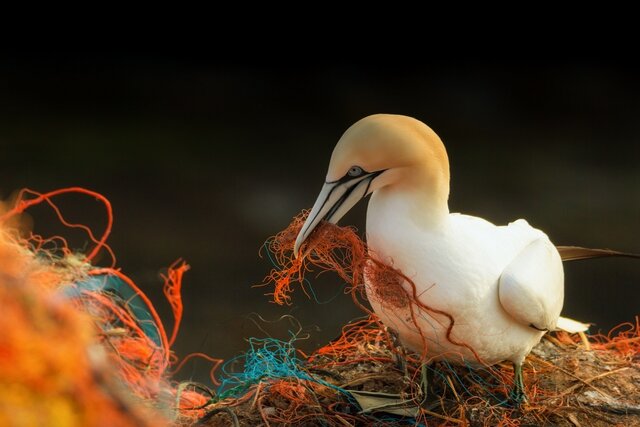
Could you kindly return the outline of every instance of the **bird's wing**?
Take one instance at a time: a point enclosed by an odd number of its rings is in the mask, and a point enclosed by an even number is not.
[[[621,252],[608,249],[595,249],[572,246],[557,246],[557,249],[563,261],[583,260],[585,259],[605,257],[621,257],[640,258],[640,255],[636,254]]]
[[[501,304],[507,313],[520,323],[542,331],[554,329],[561,311],[564,295],[564,282],[562,262],[557,250],[546,237],[540,237],[525,247],[503,271],[499,280],[499,297]]]

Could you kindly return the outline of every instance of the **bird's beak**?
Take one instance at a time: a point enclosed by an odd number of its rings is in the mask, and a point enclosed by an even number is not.
[[[301,230],[298,235],[294,247],[294,255],[298,258],[300,248],[316,227],[324,220],[335,224],[360,200],[370,193],[371,189],[371,182],[385,170],[374,172],[366,173],[358,177],[353,178],[348,176],[336,181],[329,182],[325,182],[319,195]]]

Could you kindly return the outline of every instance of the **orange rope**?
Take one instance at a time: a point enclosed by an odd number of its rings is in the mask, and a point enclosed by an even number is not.
[[[45,193],[41,193],[28,189],[22,189],[19,193],[14,207],[0,216],[0,224],[15,216],[21,214],[27,209],[35,205],[45,202],[53,209],[62,224],[70,228],[78,228],[86,232],[90,239],[96,245],[86,257],[86,262],[91,262],[96,256],[102,248],[106,249],[110,255],[113,261],[112,266],[115,265],[115,255],[112,250],[106,243],[112,229],[113,221],[113,213],[111,204],[107,198],[96,192],[80,187],[70,187],[52,191]],[[105,207],[107,214],[107,223],[103,232],[99,239],[95,237],[91,229],[83,224],[71,223],[67,221],[60,210],[50,199],[63,194],[69,194],[71,193],[85,194],[93,197],[102,203]],[[32,199],[25,199],[26,195],[36,196]]]

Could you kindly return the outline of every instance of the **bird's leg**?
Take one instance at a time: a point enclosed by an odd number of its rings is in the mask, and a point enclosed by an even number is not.
[[[433,384],[434,380],[434,372],[433,364],[429,365],[424,362],[421,366],[421,380],[420,384],[422,393],[422,398],[420,403],[420,407],[428,409],[432,406],[435,395]],[[431,404],[428,403],[432,400]]]
[[[395,330],[391,328],[387,328],[391,338],[393,347],[392,352],[394,355],[396,367],[398,370],[404,373],[405,377],[408,377],[406,357],[406,351],[400,342],[399,335]]]
[[[420,390],[421,394],[420,399],[419,406],[430,411],[439,404],[435,399],[436,395],[434,389],[433,384],[435,372],[433,363],[429,364],[421,363]],[[409,378],[408,368],[406,358],[406,350],[400,341],[398,333],[393,328],[385,328],[389,333],[392,340],[393,347],[392,352],[395,358],[396,368],[405,374],[405,378]],[[406,401],[405,404],[415,404],[415,401]]]
[[[431,397],[436,395],[433,391],[433,385],[434,371],[432,366],[425,363],[421,365],[421,375],[420,386],[421,394],[420,407],[427,409],[431,409],[439,402],[431,402]],[[387,328],[392,340],[393,349],[392,350],[395,358],[396,368],[405,374],[405,378],[409,378],[408,368],[406,358],[406,350],[400,341],[397,331],[391,328]],[[406,401],[405,404],[411,404],[411,401]],[[431,393],[429,390],[431,387]]]
[[[514,386],[510,394],[510,399],[517,405],[515,406],[519,406],[523,403],[526,403],[527,399],[524,384],[522,369],[522,363],[514,363]]]

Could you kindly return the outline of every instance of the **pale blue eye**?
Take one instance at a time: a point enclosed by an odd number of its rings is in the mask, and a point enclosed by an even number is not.
[[[348,174],[349,176],[354,177],[360,176],[363,172],[362,168],[358,166],[353,166],[349,169]]]

